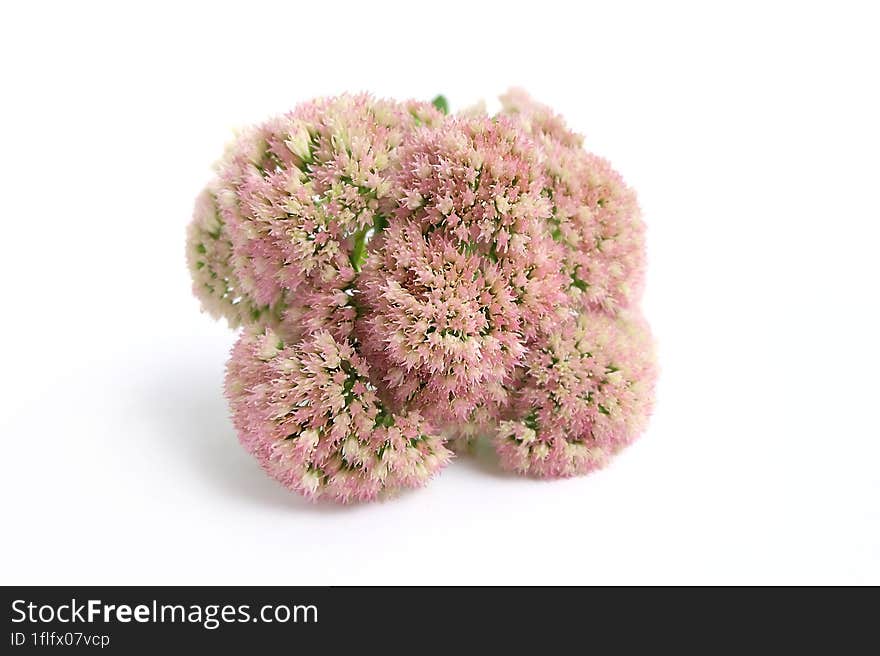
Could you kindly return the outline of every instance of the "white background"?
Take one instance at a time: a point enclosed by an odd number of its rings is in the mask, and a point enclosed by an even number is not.
[[[0,11],[2,235],[0,325],[1,583],[301,584],[412,583],[880,583],[880,480],[878,275],[880,124],[878,21],[867,3],[697,3],[443,2],[376,3],[166,4],[6,3]],[[197,310],[184,262],[184,234],[193,201],[232,130],[316,95],[362,90],[403,98],[445,93],[456,110],[512,86],[520,85],[561,112],[637,188],[649,228],[650,267],[645,307],[659,341],[662,370],[656,411],[646,436],[604,471],[582,479],[542,483],[499,472],[489,454],[457,460],[427,488],[384,503],[343,508],[305,503],[267,478],[237,443],[221,391],[224,364],[235,335]]]

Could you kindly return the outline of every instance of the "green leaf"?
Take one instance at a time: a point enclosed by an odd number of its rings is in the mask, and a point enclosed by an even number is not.
[[[437,95],[431,102],[433,106],[444,114],[449,114],[449,107],[447,99],[442,95]]]

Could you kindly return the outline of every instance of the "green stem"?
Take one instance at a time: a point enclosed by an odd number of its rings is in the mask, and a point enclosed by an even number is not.
[[[365,227],[358,231],[354,236],[354,245],[351,253],[350,260],[351,263],[356,272],[360,272],[361,268],[366,261],[367,251],[366,249],[367,241],[366,237],[370,227]]]

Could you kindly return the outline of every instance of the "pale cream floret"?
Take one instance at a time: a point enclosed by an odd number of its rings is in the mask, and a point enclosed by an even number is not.
[[[320,477],[316,471],[312,470],[306,470],[301,479],[301,486],[311,494],[315,494],[320,486]]]
[[[309,132],[304,125],[300,125],[284,143],[292,153],[304,161],[309,161],[311,157],[310,143],[311,139]]]
[[[267,361],[273,358],[278,352],[282,346],[282,342],[275,333],[269,330],[260,339],[260,348],[258,356],[262,361]]]

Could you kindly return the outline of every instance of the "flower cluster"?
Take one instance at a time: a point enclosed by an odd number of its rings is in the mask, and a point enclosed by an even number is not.
[[[649,333],[642,318],[623,313],[615,317],[599,312],[586,312],[562,326],[528,354],[525,360],[525,376],[511,403],[511,419],[501,421],[494,435],[494,443],[504,466],[512,470],[539,476],[568,476],[586,473],[602,465],[607,459],[633,440],[642,430],[648,414],[655,373],[652,363]]]
[[[532,101],[521,92],[513,91],[502,97],[503,112],[516,119],[535,140],[541,150],[545,184],[544,194],[552,201],[551,235],[564,246],[564,268],[569,280],[569,288],[578,308],[588,311],[598,309],[611,314],[635,305],[640,298],[645,262],[644,229],[635,194],[607,161],[581,148],[582,138],[567,129],[562,119],[548,108]]]
[[[239,438],[271,476],[305,496],[348,501],[371,499],[384,492],[424,484],[451,456],[450,450],[481,434],[493,440],[503,467],[537,476],[570,476],[594,469],[639,435],[651,410],[655,372],[650,334],[637,309],[644,269],[644,231],[634,194],[607,162],[582,149],[583,140],[553,111],[515,90],[502,97],[502,112],[490,117],[478,109],[447,117],[444,103],[400,102],[348,95],[313,101],[240,134],[217,165],[217,176],[198,197],[186,244],[194,291],[206,311],[244,329],[228,364],[226,388]]]
[[[232,244],[217,204],[216,190],[213,185],[205,189],[197,198],[187,236],[187,260],[193,281],[193,291],[200,300],[205,311],[215,318],[225,317],[232,328],[259,322],[262,314],[265,322],[264,309],[256,305],[242,290],[242,286],[232,265]]]
[[[215,168],[219,173],[206,192],[215,198],[222,242],[231,246],[224,266],[235,279],[240,304],[257,309],[251,321],[242,321],[241,312],[231,310],[216,286],[199,285],[199,269],[194,270],[195,292],[207,307],[223,313],[233,326],[240,323],[273,328],[288,339],[326,328],[342,340],[351,333],[356,312],[352,299],[353,282],[365,258],[367,242],[377,227],[384,226],[396,205],[393,180],[399,165],[397,150],[408,134],[418,126],[437,125],[444,116],[429,103],[378,101],[366,95],[343,96],[306,103],[292,111],[241,133]],[[205,211],[197,206],[194,225]]]
[[[393,413],[380,401],[371,382],[369,367],[350,343],[340,343],[326,330],[305,338],[295,346],[289,346],[270,330],[258,336],[244,332],[235,346],[227,370],[226,392],[231,404],[234,422],[243,443],[267,472],[283,484],[311,498],[329,497],[341,501],[373,499],[385,489],[419,486],[448,461],[450,452],[417,412]]]
[[[372,253],[363,277],[365,316],[360,334],[364,347],[383,373],[383,381],[400,405],[412,405],[426,412],[465,420],[478,405],[487,401],[503,403],[513,373],[527,351],[527,344],[556,325],[565,299],[564,278],[561,274],[562,251],[545,230],[552,206],[542,194],[544,182],[536,148],[511,120],[482,118],[450,118],[440,130],[420,131],[403,147],[397,186],[400,201],[379,249]]]

